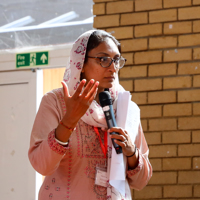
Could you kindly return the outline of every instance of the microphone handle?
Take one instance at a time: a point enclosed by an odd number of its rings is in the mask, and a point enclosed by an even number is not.
[[[117,127],[116,121],[115,119],[113,110],[112,105],[109,105],[109,109],[105,109],[108,111],[104,111],[105,116],[108,128]],[[120,146],[114,142],[114,141],[113,137],[112,140],[111,138],[112,142],[117,154],[118,154],[122,153],[122,149],[121,146]],[[110,135],[116,134],[119,135],[117,132],[111,132]]]

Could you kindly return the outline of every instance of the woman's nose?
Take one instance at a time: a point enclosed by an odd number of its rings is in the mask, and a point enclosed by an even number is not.
[[[116,72],[118,70],[114,61],[113,60],[110,66],[109,65],[109,70],[114,71],[112,72]]]

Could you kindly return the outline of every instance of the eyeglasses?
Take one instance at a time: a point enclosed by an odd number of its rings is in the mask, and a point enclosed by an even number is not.
[[[88,58],[99,59],[100,61],[100,65],[105,68],[109,67],[112,63],[113,61],[114,63],[116,68],[119,69],[120,69],[125,65],[126,59],[122,57],[119,57],[115,59],[113,59],[109,57],[93,57],[87,56]]]

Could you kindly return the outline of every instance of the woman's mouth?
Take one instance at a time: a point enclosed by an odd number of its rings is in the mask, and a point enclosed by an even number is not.
[[[115,77],[113,76],[108,76],[110,77],[105,77],[105,79],[110,80],[115,80]]]

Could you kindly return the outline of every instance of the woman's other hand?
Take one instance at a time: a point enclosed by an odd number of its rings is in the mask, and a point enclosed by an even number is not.
[[[128,165],[130,169],[134,169],[138,164],[138,159],[139,157],[137,149],[135,145],[136,144],[133,144],[131,139],[130,136],[127,131],[122,129],[123,128],[117,127],[113,127],[108,130],[108,133],[113,132],[115,132],[119,134],[114,134],[110,135],[110,138],[113,138],[115,143],[122,147],[122,148],[123,153],[126,157],[127,155]]]

